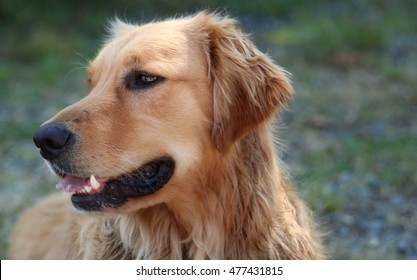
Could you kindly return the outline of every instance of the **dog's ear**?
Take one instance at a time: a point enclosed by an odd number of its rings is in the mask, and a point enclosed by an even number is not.
[[[221,152],[226,153],[234,141],[235,141],[262,122],[274,115],[279,107],[285,104],[292,94],[293,90],[286,72],[281,68],[273,63],[271,59],[259,51],[249,39],[237,27],[233,19],[215,14],[200,13],[193,18],[199,26],[200,30],[205,36],[205,40],[211,84],[213,92],[213,120],[212,139],[217,149]]]

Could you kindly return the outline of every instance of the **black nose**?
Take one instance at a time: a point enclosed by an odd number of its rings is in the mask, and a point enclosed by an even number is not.
[[[73,134],[62,124],[58,123],[54,123],[41,126],[35,133],[33,137],[34,142],[36,146],[40,149],[41,156],[46,159],[49,160],[56,158],[64,151],[68,149],[72,142],[71,139],[73,139]]]

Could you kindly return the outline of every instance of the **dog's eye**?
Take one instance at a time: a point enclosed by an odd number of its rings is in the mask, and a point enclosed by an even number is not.
[[[125,85],[127,89],[131,90],[135,90],[147,88],[155,83],[160,80],[160,77],[154,76],[144,73],[137,71],[133,71],[126,75],[125,80]]]

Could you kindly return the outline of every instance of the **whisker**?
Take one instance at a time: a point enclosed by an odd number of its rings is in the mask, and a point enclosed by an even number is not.
[[[87,68],[87,65],[91,63],[89,62],[92,61],[80,53],[79,52],[75,52],[76,55],[83,59],[86,64],[85,68]]]

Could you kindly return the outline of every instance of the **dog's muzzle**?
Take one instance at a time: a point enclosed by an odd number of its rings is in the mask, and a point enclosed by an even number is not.
[[[53,123],[41,126],[35,133],[33,137],[36,146],[40,149],[40,153],[43,158],[47,160],[51,168],[62,179],[57,183],[56,188],[72,193],[71,201],[76,208],[85,211],[100,211],[104,209],[122,207],[130,199],[143,197],[154,193],[164,187],[174,174],[175,167],[175,163],[174,159],[166,155],[158,156],[140,166],[135,170],[117,176],[99,177],[96,178],[93,173],[86,177],[80,174],[74,173],[74,170],[81,170],[82,168],[77,166],[78,160],[74,159],[70,160],[68,156],[75,145],[77,136],[60,123]]]

